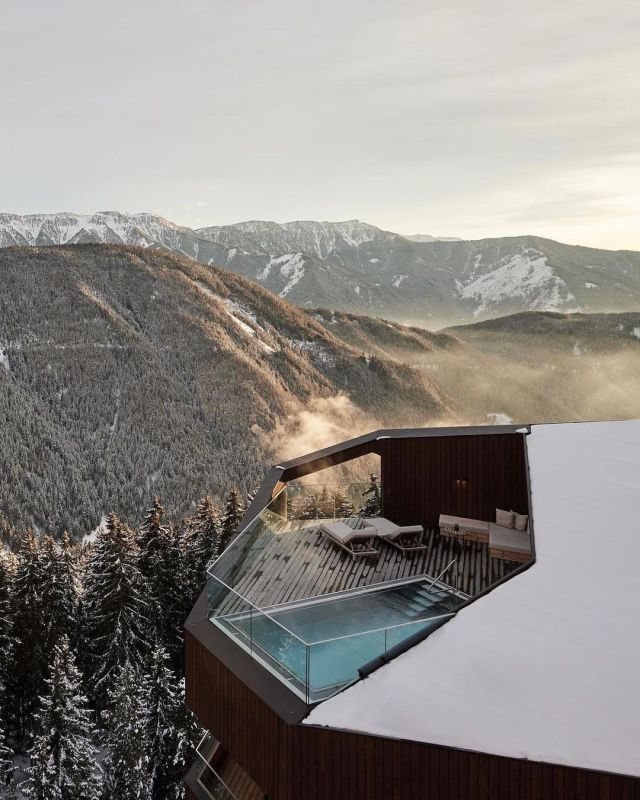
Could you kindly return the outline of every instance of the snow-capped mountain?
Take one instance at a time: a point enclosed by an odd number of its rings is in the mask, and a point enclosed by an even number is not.
[[[295,221],[282,224],[266,221],[254,221],[192,230],[151,214],[100,213],[92,215],[60,214],[19,216],[0,214],[0,246],[99,243],[134,245],[180,253],[208,265],[222,266],[259,283],[271,291],[303,307],[322,307],[356,312],[430,326],[479,320],[527,310],[564,311],[630,311],[640,308],[640,252],[610,251],[566,245],[539,237],[527,236],[471,241],[429,238],[426,234],[407,237],[355,220],[340,222]]]

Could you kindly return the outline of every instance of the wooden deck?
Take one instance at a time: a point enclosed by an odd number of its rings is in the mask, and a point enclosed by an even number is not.
[[[428,531],[425,537],[429,549],[406,555],[381,541],[375,544],[380,550],[380,558],[353,558],[318,532],[320,520],[291,522],[277,534],[265,534],[252,548],[252,555],[240,568],[233,581],[233,588],[254,605],[261,608],[349,589],[366,587],[379,583],[426,574],[436,578],[452,559],[458,557],[459,589],[469,595],[475,595],[513,570],[517,565],[490,558],[488,545],[477,542],[467,542],[462,547],[454,540],[440,536],[436,530]],[[243,603],[229,595],[217,612],[227,613],[240,609]],[[442,579],[447,583],[455,585],[455,565]],[[355,528],[363,526],[360,519],[343,520]]]

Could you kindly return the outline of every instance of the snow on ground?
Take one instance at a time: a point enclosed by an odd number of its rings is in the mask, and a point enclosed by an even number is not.
[[[591,282],[585,282],[585,287],[589,289],[594,289],[599,288],[599,285]]]
[[[474,300],[479,303],[473,315],[478,315],[492,306],[515,297],[521,297],[534,310],[557,310],[565,304],[575,300],[574,295],[569,290],[564,280],[555,274],[546,257],[543,253],[532,248],[524,248],[522,252],[506,258],[498,268],[473,280],[462,289],[460,296],[464,299]]]
[[[260,325],[255,314],[250,310],[230,298],[224,298],[210,290],[206,285],[199,281],[194,281],[199,289],[210,298],[223,303],[226,307],[226,312],[236,325],[247,335],[255,339],[260,347],[266,352],[271,353],[276,352],[276,348],[266,343],[258,335],[258,331],[266,335],[267,332],[264,327]]]
[[[355,286],[354,289],[355,292],[359,297],[360,293],[360,286]]]
[[[399,288],[404,280],[408,277],[406,274],[404,275],[395,275],[392,284],[394,288]]]
[[[584,353],[581,347],[580,342],[576,341],[573,347],[573,354],[576,356],[580,356]]]
[[[380,259],[378,258],[371,258],[370,261],[370,263],[379,263],[380,261]]]
[[[640,327],[634,327],[633,332],[633,336],[639,339],[640,339]]]
[[[288,281],[279,293],[280,297],[286,297],[294,286],[301,280],[304,275],[304,255],[301,253],[294,254],[286,254],[278,257],[272,256],[262,270],[257,273],[256,278],[259,281],[265,281],[269,276],[274,268]]]
[[[0,347],[0,365],[8,372],[10,371],[10,367],[8,355],[7,351],[4,348]]]
[[[98,534],[106,529],[107,517],[103,514],[99,523],[94,530],[90,533],[83,536],[82,543],[85,544],[92,544],[95,540]]]
[[[333,357],[322,343],[314,341],[305,340],[289,339],[290,344],[294,347],[309,353],[325,364],[330,366],[334,365],[335,361]]]
[[[506,414],[502,412],[493,412],[491,413],[487,413],[486,417],[493,420],[493,424],[500,425],[509,425],[513,423],[513,419]]]

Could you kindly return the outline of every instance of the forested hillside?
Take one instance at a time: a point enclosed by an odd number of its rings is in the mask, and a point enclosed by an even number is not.
[[[78,245],[69,247],[9,248],[0,251],[0,468],[0,527],[11,525],[59,535],[66,529],[74,539],[89,532],[111,508],[125,518],[138,516],[156,494],[168,499],[175,514],[187,513],[199,496],[210,493],[217,497],[232,486],[246,492],[260,482],[266,466],[280,458],[284,445],[270,434],[316,400],[345,395],[371,424],[424,424],[448,412],[447,401],[420,372],[360,346],[347,344],[302,310],[236,274],[156,250],[108,245]]]

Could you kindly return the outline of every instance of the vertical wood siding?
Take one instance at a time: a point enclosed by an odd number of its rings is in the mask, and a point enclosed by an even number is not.
[[[424,438],[386,439],[378,442],[381,459],[384,515],[399,523],[420,523],[429,527],[437,526],[440,512],[495,522],[495,508],[512,509],[520,513],[528,513],[528,494],[524,434],[496,434]]]
[[[640,780],[631,778],[463,751],[447,748],[285,723],[195,638],[186,631],[186,669],[187,701],[205,727],[215,735],[271,800],[547,800],[640,800]]]

